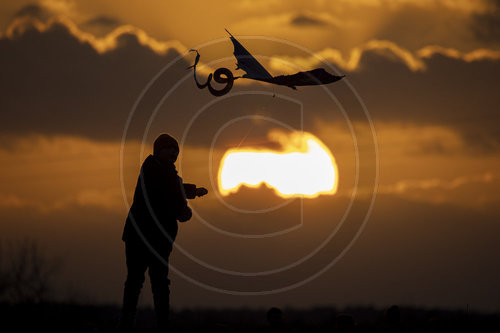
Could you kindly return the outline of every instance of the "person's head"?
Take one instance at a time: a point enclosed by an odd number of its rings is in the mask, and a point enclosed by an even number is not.
[[[165,162],[169,162],[174,163],[178,157],[179,151],[179,146],[177,140],[171,136],[167,134],[162,134],[158,136],[154,142],[153,149],[153,155],[157,157],[161,160]]]

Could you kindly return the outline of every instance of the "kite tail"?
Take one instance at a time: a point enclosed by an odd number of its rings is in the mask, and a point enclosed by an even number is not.
[[[232,88],[235,79],[232,73],[229,69],[225,68],[219,68],[212,74],[211,72],[208,76],[206,83],[202,84],[197,80],[196,67],[199,61],[200,57],[199,53],[196,49],[192,49],[188,52],[193,52],[193,51],[197,53],[194,64],[186,68],[187,69],[193,68],[193,72],[194,78],[196,84],[199,89],[203,89],[207,87],[211,94],[215,96],[222,96],[228,93]],[[210,83],[213,78],[217,83],[226,84],[226,86],[219,90],[212,87]]]

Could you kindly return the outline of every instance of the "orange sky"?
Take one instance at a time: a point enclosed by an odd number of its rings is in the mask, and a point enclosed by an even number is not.
[[[62,258],[65,265],[58,276],[57,295],[95,302],[119,302],[125,271],[121,231],[127,211],[124,199],[131,199],[140,163],[151,151],[151,144],[157,133],[170,132],[181,141],[191,121],[177,166],[184,180],[208,187],[210,194],[191,203],[198,216],[182,226],[171,263],[181,274],[173,272],[173,306],[237,306],[339,304],[393,304],[460,307],[467,303],[479,309],[498,310],[500,266],[494,259],[499,250],[500,157],[498,129],[500,47],[498,43],[499,5],[497,1],[284,1],[178,2],[138,1],[119,4],[114,1],[45,1],[4,1],[0,7],[0,90],[3,103],[0,118],[0,233],[4,239],[35,238],[53,255]],[[266,132],[276,126],[265,122],[243,121],[228,129],[213,143],[216,131],[233,118],[251,115],[270,116],[297,129],[301,127],[319,137],[331,150],[339,166],[339,193],[305,201],[302,214],[297,201],[268,215],[237,214],[217,199],[212,181],[226,148],[265,141]],[[215,39],[221,40],[200,50],[202,63],[228,57],[211,67],[235,68],[225,27],[245,44],[273,74],[329,66],[348,77],[325,88],[307,87],[296,90],[237,80],[233,92],[242,94],[218,101],[195,118],[196,112],[216,98],[197,88],[185,67],[193,62],[193,54],[185,55],[157,80],[139,104],[123,143],[122,136],[129,112],[144,86],[167,64],[190,48]],[[377,196],[372,214],[362,234],[339,262],[312,281],[289,291],[271,295],[246,297],[223,294],[196,286],[181,275],[185,274],[215,288],[267,290],[303,281],[329,264],[344,249],[360,227],[374,189],[377,161],[379,168]],[[356,201],[341,237],[326,245],[325,249],[290,271],[264,277],[241,279],[206,268],[200,261],[227,271],[264,271],[291,264],[313,251],[340,222],[355,189]],[[242,191],[227,200],[241,209],[261,209],[284,200],[263,189]],[[240,239],[230,233],[260,234],[292,228],[299,223],[301,227],[284,236]],[[149,118],[166,91],[184,79],[177,89]],[[359,183],[356,187],[356,146],[360,152]],[[360,101],[366,106],[376,131],[371,130]],[[142,304],[151,302],[147,293]],[[293,104],[282,96],[299,101]],[[120,164],[120,148],[125,154]]]

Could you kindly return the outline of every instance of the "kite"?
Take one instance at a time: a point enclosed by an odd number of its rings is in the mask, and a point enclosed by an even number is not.
[[[203,89],[207,87],[212,95],[217,96],[222,96],[226,94],[231,90],[236,79],[243,78],[265,82],[273,84],[286,86],[296,90],[298,86],[322,85],[332,83],[341,80],[345,75],[338,76],[330,74],[324,68],[319,68],[290,75],[286,75],[272,76],[243,46],[230,32],[226,30],[229,35],[234,47],[234,55],[237,61],[236,66],[236,70],[240,69],[247,73],[243,75],[235,77],[229,69],[225,68],[218,68],[214,73],[210,73],[205,84],[201,84],[197,79],[196,72],[196,67],[201,57],[197,49],[191,49],[190,52],[196,52],[195,63],[186,69],[193,69],[194,79],[198,88]],[[221,89],[214,89],[211,85],[212,78],[216,83],[227,84]]]

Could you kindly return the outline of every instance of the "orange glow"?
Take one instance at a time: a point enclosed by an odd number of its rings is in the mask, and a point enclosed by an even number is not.
[[[284,198],[296,196],[304,196],[310,198],[314,198],[322,194],[328,194],[332,195],[336,193],[338,184],[338,170],[335,159],[329,149],[316,137],[310,133],[297,131],[288,134],[278,130],[273,130],[268,135],[270,140],[280,143],[282,150],[278,151],[266,149],[242,148],[229,149],[224,155],[221,161],[218,174],[218,185],[220,193],[225,196],[237,192],[242,185],[257,189],[262,183],[274,189],[276,194]]]

